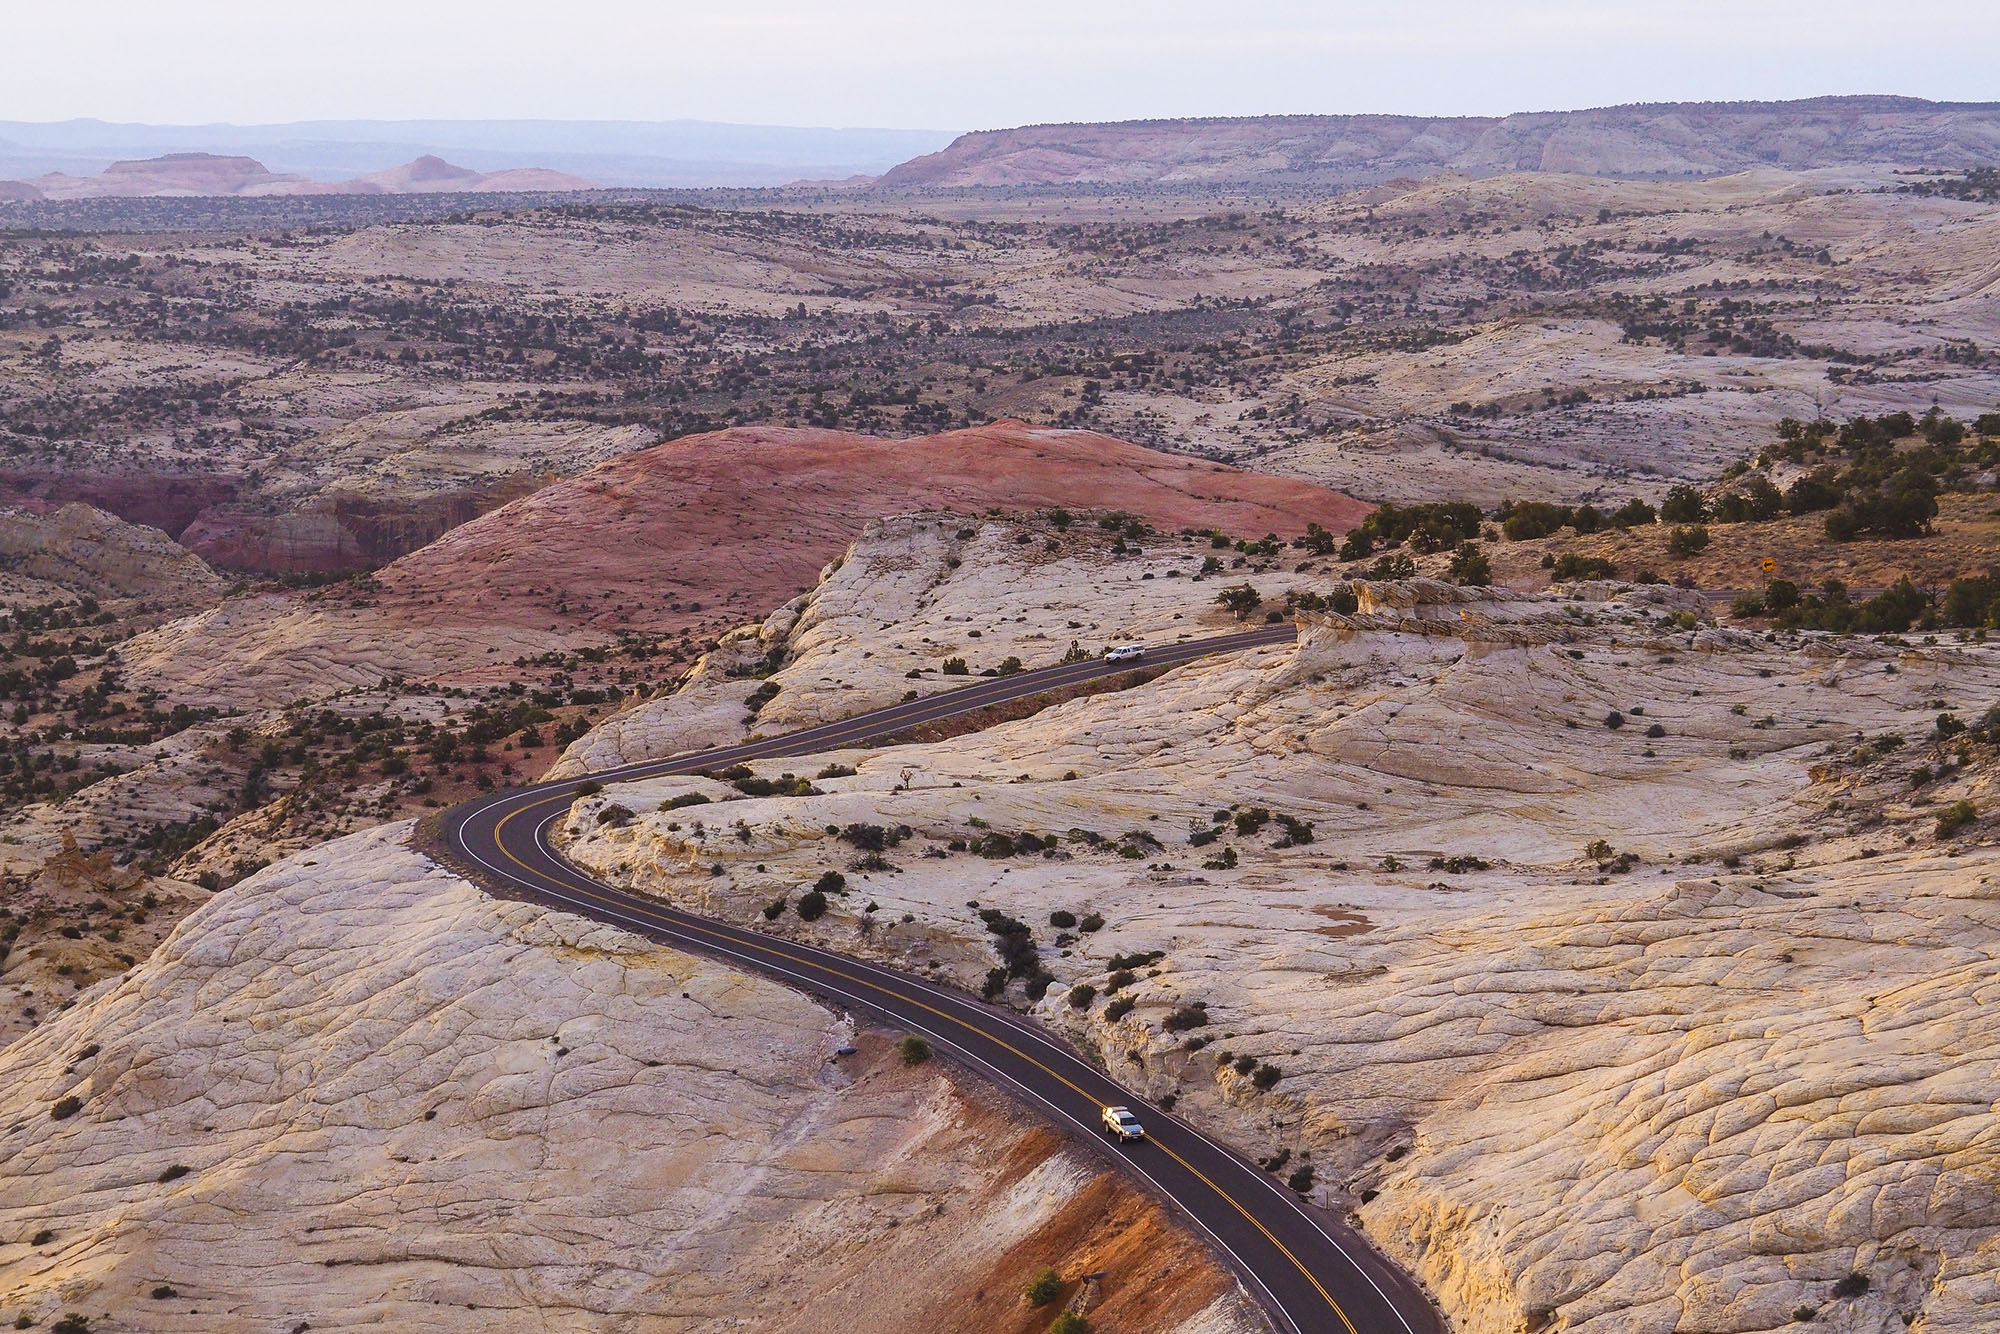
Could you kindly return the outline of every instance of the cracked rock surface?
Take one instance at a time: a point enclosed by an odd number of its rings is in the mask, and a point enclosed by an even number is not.
[[[1258,1327],[1228,1279],[1145,1198],[990,1094],[961,1090],[938,1064],[904,1069],[888,1035],[863,1032],[795,992],[576,918],[492,899],[408,849],[401,824],[338,840],[263,871],[193,913],[149,960],[0,1053],[0,1318],[88,1315],[94,1328],[180,1331],[391,1328],[562,1330],[828,1330],[859,1319],[890,1329],[1029,1330],[1047,1323],[1017,1300],[1026,1276],[1041,1265],[1110,1273],[1102,1308],[1108,1327],[1239,1334]]]

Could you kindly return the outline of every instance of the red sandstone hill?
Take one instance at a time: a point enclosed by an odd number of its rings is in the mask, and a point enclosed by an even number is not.
[[[1371,508],[1349,496],[1309,483],[1171,456],[1091,432],[1037,428],[1013,420],[927,437],[896,439],[817,429],[741,428],[684,438],[624,455],[465,524],[379,572],[386,607],[400,597],[429,597],[448,589],[449,613],[548,624],[548,597],[524,590],[619,590],[659,606],[693,600],[736,621],[758,617],[812,583],[822,565],[840,554],[871,518],[926,509],[1025,511],[1061,505],[1079,509],[1119,509],[1164,530],[1216,527],[1236,535],[1298,535],[1313,521],[1337,533],[1351,527]],[[607,607],[575,608],[585,623],[607,631],[618,624],[653,625],[654,616],[623,622]]]
[[[1360,501],[1312,484],[1162,454],[1090,432],[1045,429],[1005,421],[935,436],[898,440],[822,430],[747,428],[689,437],[626,454],[472,520],[377,572],[374,589],[246,598],[132,641],[126,648],[131,678],[179,699],[249,708],[285,703],[392,676],[465,682],[509,679],[513,659],[605,642],[623,630],[651,636],[706,635],[759,618],[801,591],[876,517],[926,510],[1117,509],[1167,531],[1214,527],[1239,536],[1298,535],[1312,522],[1343,532],[1368,511]]]

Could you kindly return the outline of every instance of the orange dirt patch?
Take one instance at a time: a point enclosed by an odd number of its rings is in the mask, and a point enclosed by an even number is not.
[[[1334,924],[1314,929],[1316,933],[1335,938],[1345,938],[1365,933],[1373,929],[1373,923],[1363,914],[1347,908],[1321,905],[1310,909],[1315,914],[1328,919]]]

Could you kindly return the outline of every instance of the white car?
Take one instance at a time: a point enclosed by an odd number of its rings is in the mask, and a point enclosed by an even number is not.
[[[1145,657],[1145,645],[1136,643],[1117,646],[1107,651],[1104,656],[1106,661],[1117,662],[1135,660]]]
[[[1144,1128],[1129,1108],[1122,1106],[1108,1106],[1103,1109],[1102,1122],[1106,1131],[1116,1138],[1125,1141],[1137,1141],[1145,1138]]]

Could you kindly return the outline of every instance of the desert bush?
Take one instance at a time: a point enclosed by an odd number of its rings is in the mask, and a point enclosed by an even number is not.
[[[1135,1002],[1130,997],[1119,997],[1108,1004],[1103,1014],[1106,1020],[1115,1023],[1130,1013],[1135,1006]]]
[[[1710,535],[1706,526],[1696,525],[1688,527],[1676,527],[1670,531],[1667,541],[1667,553],[1674,558],[1687,558],[1707,548],[1710,544]]]
[[[1018,656],[1008,655],[992,672],[995,676],[1006,677],[1020,673],[1026,669],[1022,660]]]
[[[969,667],[964,657],[947,657],[942,664],[941,670],[944,675],[964,676],[969,675]]]
[[[587,780],[576,785],[572,792],[573,797],[580,799],[589,797],[602,792],[604,787],[601,782],[594,780]]]
[[[1137,974],[1125,967],[1116,967],[1116,970],[1109,974],[1104,989],[1107,994],[1113,994],[1137,982]],[[1114,966],[1119,962],[1114,960]]]
[[[831,779],[855,776],[857,771],[850,766],[834,763],[826,766],[814,776],[818,779]]]
[[[1261,594],[1248,583],[1224,589],[1216,596],[1215,601],[1231,613],[1240,621],[1247,619],[1262,603]]]
[[[1940,839],[1952,838],[1978,819],[1977,809],[1970,800],[1960,800],[1949,807],[1936,818],[1936,836]]]
[[[1024,1291],[1024,1297],[1031,1306],[1047,1306],[1059,1296],[1064,1283],[1056,1270],[1051,1267],[1044,1267],[1031,1277]]]
[[[1835,1299],[1846,1299],[1863,1295],[1870,1291],[1872,1282],[1869,1276],[1858,1272],[1851,1272],[1836,1283],[1831,1294]]]
[[[1558,582],[1566,582],[1594,579],[1616,579],[1619,575],[1617,565],[1605,558],[1580,556],[1574,553],[1566,553],[1552,562],[1552,579]]]
[[[1288,814],[1281,814],[1276,817],[1284,832],[1274,846],[1280,848],[1308,845],[1314,842],[1314,824],[1299,819]]]
[[[1051,911],[1049,918],[1050,925],[1058,929],[1069,929],[1075,927],[1077,923],[1076,915],[1066,910],[1060,910]]]
[[[630,809],[622,805],[613,804],[605,807],[597,813],[596,820],[597,825],[609,825],[615,828],[622,828],[631,824],[635,817]]]
[[[1460,585],[1469,586],[1489,586],[1492,581],[1492,571],[1490,559],[1469,541],[1460,544],[1454,551],[1447,572],[1449,578]]]
[[[1626,720],[1623,714],[1616,710],[1612,710],[1603,718],[1603,725],[1610,730],[1617,730],[1623,727]]]
[[[1256,834],[1272,817],[1270,810],[1260,807],[1253,807],[1237,812],[1234,817],[1234,825],[1238,835],[1249,836]]]
[[[1093,912],[1084,916],[1078,923],[1078,931],[1085,933],[1093,933],[1101,929],[1105,924],[1105,920],[1101,914]]]
[[[839,837],[845,842],[862,851],[881,852],[905,840],[911,832],[907,827],[901,826],[890,828],[870,823],[854,822],[839,829]]]
[[[1708,506],[1700,490],[1690,484],[1678,484],[1670,489],[1660,508],[1659,515],[1662,522],[1676,524],[1699,524],[1709,517]]]
[[[1613,527],[1626,528],[1648,526],[1656,522],[1657,516],[1653,507],[1642,499],[1634,498],[1608,516],[1608,521]]]
[[[1378,557],[1366,572],[1365,578],[1378,581],[1396,581],[1414,578],[1416,571],[1415,563],[1409,556],[1396,553]]]
[[[1168,1014],[1162,1022],[1162,1027],[1166,1032],[1175,1033],[1183,1032],[1207,1025],[1210,1021],[1205,1005],[1198,1003],[1179,1006]]]
[[[1502,506],[1501,528],[1510,541],[1534,540],[1552,535],[1572,521],[1574,512],[1565,507],[1546,502],[1527,501]]]
[[[1057,1316],[1049,1329],[1048,1334],[1091,1334],[1091,1325],[1084,1316],[1073,1312],[1065,1312]]]
[[[808,892],[801,896],[796,909],[798,916],[803,920],[810,922],[823,916],[829,903],[825,894],[815,889]]]
[[[1097,996],[1097,990],[1092,984],[1080,983],[1071,988],[1067,994],[1067,1002],[1073,1009],[1087,1009]]]
[[[1251,1077],[1251,1081],[1255,1087],[1261,1090],[1268,1090],[1281,1080],[1283,1073],[1280,1068],[1267,1062],[1258,1065]]]
[[[1302,1195],[1307,1194],[1312,1190],[1314,1183],[1314,1169],[1309,1163],[1301,1166],[1291,1174],[1287,1181],[1288,1186],[1297,1193]]]
[[[1114,955],[1107,964],[1112,970],[1143,968],[1159,962],[1165,958],[1165,951],[1156,949],[1147,951]]]
[[[763,906],[762,913],[766,921],[774,921],[781,916],[788,906],[788,897],[781,896]]]
[[[847,886],[845,877],[840,871],[828,870],[817,879],[813,887],[815,891],[825,894],[832,894],[844,892]]]
[[[931,1046],[925,1038],[916,1034],[910,1034],[903,1037],[898,1045],[899,1056],[903,1064],[909,1066],[919,1065],[929,1060],[933,1054]]]

